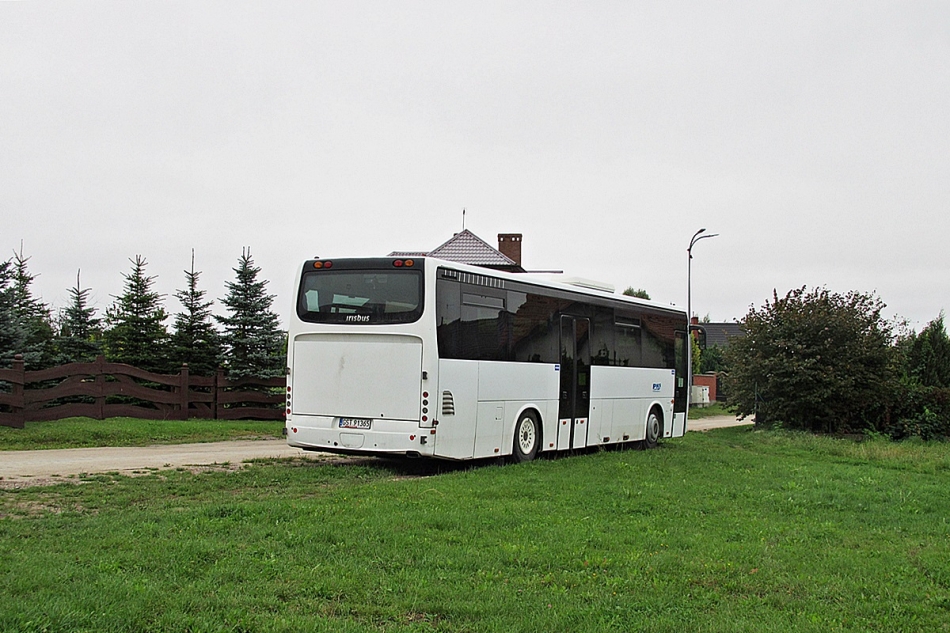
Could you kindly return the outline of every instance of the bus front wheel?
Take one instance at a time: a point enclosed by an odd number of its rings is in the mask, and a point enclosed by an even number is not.
[[[644,448],[649,449],[656,448],[658,444],[659,440],[663,433],[663,427],[662,414],[655,408],[650,411],[647,421],[645,437],[642,444]]]
[[[527,411],[520,415],[515,430],[514,443],[512,455],[512,460],[517,463],[529,461],[533,460],[536,456],[540,442],[540,427],[536,416],[533,412]]]

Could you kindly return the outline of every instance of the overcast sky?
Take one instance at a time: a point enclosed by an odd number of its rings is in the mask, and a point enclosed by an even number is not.
[[[78,268],[101,313],[121,291],[132,256],[143,255],[171,314],[181,310],[173,292],[183,286],[192,248],[207,296],[220,299],[243,247],[250,246],[286,326],[295,269],[308,257],[380,256],[394,250],[432,250],[465,226],[493,245],[499,232],[523,232],[524,265],[648,290],[654,299],[686,307],[688,240],[699,227],[720,235],[693,249],[693,312],[727,322],[800,285],[878,293],[889,315],[907,317],[916,330],[950,306],[950,2],[751,2],[745,3],[603,2],[0,2],[0,258],[10,257],[22,241],[40,297],[55,308],[65,305]]]

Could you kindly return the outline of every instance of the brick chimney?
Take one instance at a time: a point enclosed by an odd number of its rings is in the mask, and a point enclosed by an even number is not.
[[[516,265],[522,266],[522,234],[518,233],[508,233],[506,234],[498,234],[498,250],[504,255],[514,261]]]

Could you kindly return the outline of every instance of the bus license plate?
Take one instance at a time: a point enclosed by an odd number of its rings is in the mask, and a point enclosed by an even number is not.
[[[372,420],[363,418],[339,418],[339,428],[370,430],[371,428]]]

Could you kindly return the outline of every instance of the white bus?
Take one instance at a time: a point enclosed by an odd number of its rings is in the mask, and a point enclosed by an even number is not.
[[[542,452],[639,442],[650,448],[661,438],[682,436],[686,427],[686,314],[682,311],[610,292],[429,258],[312,259],[304,264],[297,279],[297,299],[289,330],[286,426],[289,445],[305,449],[349,454],[396,455],[462,460],[497,457],[526,462]]]

